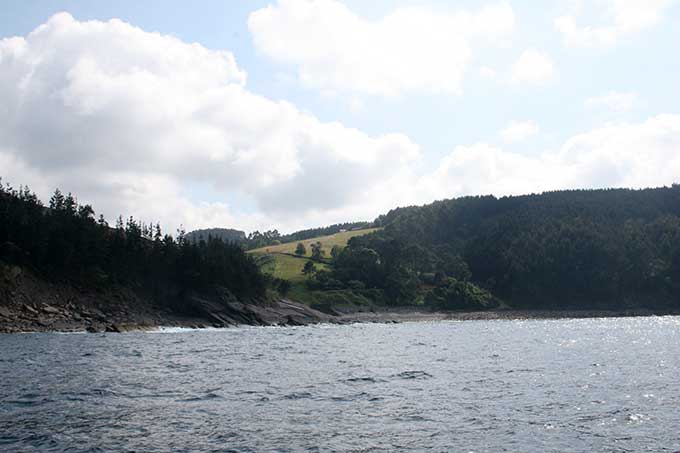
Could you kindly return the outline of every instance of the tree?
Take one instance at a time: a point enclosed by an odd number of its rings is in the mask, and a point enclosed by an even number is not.
[[[296,247],[295,252],[295,254],[299,256],[303,256],[306,255],[307,251],[306,248],[302,242],[299,242]]]
[[[302,272],[304,275],[308,275],[312,274],[316,272],[316,268],[313,262],[311,261],[307,261],[304,266]]]
[[[52,197],[51,197],[49,205],[50,209],[58,211],[59,210],[63,209],[64,205],[64,197],[62,193],[59,189],[56,189]]]
[[[159,223],[156,223],[154,230],[153,237],[155,242],[160,243],[161,240],[163,236],[161,227]]]
[[[332,258],[335,260],[339,255],[341,251],[341,247],[337,245],[334,245],[332,248],[330,253]]]
[[[50,201],[50,209],[46,209],[37,197],[26,188],[17,190],[0,184],[0,262],[26,267],[38,277],[50,282],[74,284],[87,290],[103,290],[111,284],[137,291],[172,309],[182,309],[183,295],[186,291],[209,292],[224,289],[241,300],[258,299],[264,296],[266,280],[252,257],[237,245],[212,238],[201,245],[173,239],[169,234],[163,237],[159,225],[153,228],[130,217],[126,223],[121,215],[115,222],[116,229],[112,231],[103,216],[96,217],[92,206],[79,204],[75,196],[56,190]]]
[[[317,241],[316,243],[311,244],[312,254],[311,253],[311,258],[318,261],[322,259],[326,251],[322,250],[322,246],[321,242]]]
[[[278,289],[279,294],[284,297],[287,295],[292,286],[290,281],[286,280],[280,280],[277,287]]]

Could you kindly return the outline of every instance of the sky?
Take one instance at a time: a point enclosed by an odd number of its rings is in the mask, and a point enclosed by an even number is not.
[[[0,176],[5,184],[27,185],[46,201],[55,188],[72,193],[112,221],[119,215],[162,224],[166,230],[218,227],[288,231],[348,221],[370,220],[393,208],[466,195],[513,195],[572,188],[659,187],[680,181],[680,0],[428,1],[392,0],[346,0],[119,1],[111,2],[26,0],[5,0],[0,11]]]

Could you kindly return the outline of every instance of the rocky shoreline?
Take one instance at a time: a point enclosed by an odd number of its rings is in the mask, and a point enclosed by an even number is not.
[[[91,307],[70,303],[64,306],[53,305],[45,303],[0,305],[0,333],[29,332],[121,332],[137,330],[151,330],[163,327],[203,328],[212,327],[228,327],[242,325],[269,326],[293,326],[323,323],[342,322],[336,318],[290,301],[282,300],[262,306],[235,302],[217,309],[211,304],[203,305],[203,313],[191,316],[179,315],[162,310],[155,311],[151,310],[131,311],[128,306],[113,310]]]
[[[465,311],[441,312],[419,311],[406,308],[379,312],[362,312],[343,315],[338,318],[345,320],[351,320],[351,322],[416,322],[439,321],[478,321],[501,320],[532,320],[600,318],[640,317],[657,316],[680,316],[680,310],[663,310],[641,309],[611,310],[537,310],[503,309],[484,311]]]
[[[27,332],[121,332],[133,330],[149,330],[164,327],[202,328],[213,327],[228,327],[241,325],[264,326],[298,326],[327,323],[339,324],[360,323],[387,323],[455,320],[459,321],[480,320],[553,319],[673,315],[680,315],[680,310],[651,310],[647,309],[619,310],[522,310],[505,309],[475,312],[433,312],[412,307],[375,307],[369,311],[345,313],[329,310],[320,311],[303,304],[284,299],[242,303],[219,290],[209,295],[190,294],[183,296],[182,306],[191,310],[179,313],[167,307],[159,307],[130,289],[120,288],[98,291],[48,283],[19,268],[3,266],[0,271],[0,333]]]
[[[59,306],[43,304],[0,305],[0,333],[37,332],[110,332],[115,333],[173,327],[199,329],[232,327],[241,325],[262,326],[299,326],[319,324],[384,323],[454,321],[550,319],[564,319],[680,315],[679,311],[627,310],[621,311],[599,310],[503,310],[479,312],[439,312],[419,311],[407,308],[382,311],[359,312],[336,315],[325,314],[302,304],[286,300],[280,300],[263,306],[254,304],[230,303],[223,307],[216,307],[214,303],[205,303],[203,314],[196,316],[183,316],[161,311],[145,311],[133,313],[125,309],[114,312],[70,304]]]
[[[131,330],[146,330],[161,327],[225,327],[239,325],[302,325],[325,322],[335,322],[335,317],[287,300],[263,300],[252,303],[240,303],[228,291],[216,289],[209,294],[169,294],[163,307],[153,303],[151,298],[125,287],[112,287],[102,290],[48,282],[19,267],[0,265],[0,332],[67,332],[78,331],[101,332],[121,332]]]

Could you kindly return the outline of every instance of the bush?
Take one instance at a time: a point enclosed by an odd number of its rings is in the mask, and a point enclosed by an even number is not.
[[[458,279],[449,278],[446,286],[438,287],[428,293],[425,300],[426,304],[435,309],[448,310],[485,310],[498,307],[498,301],[487,291],[469,282],[456,280]]]
[[[290,290],[292,285],[290,281],[281,279],[278,279],[277,290],[279,294],[283,297],[287,295]]]
[[[310,289],[315,290],[335,290],[342,289],[346,286],[342,282],[336,279],[332,278],[331,273],[327,271],[318,271],[314,276],[307,281],[307,285]]]
[[[358,280],[349,280],[347,283],[347,287],[353,290],[361,290],[365,289],[365,284],[362,282]]]

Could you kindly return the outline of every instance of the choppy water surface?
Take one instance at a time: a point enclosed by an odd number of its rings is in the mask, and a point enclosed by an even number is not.
[[[245,328],[209,331],[112,334],[26,334],[0,335],[0,451],[10,451],[398,451],[680,451],[680,317],[614,319],[452,322],[283,328]]]

